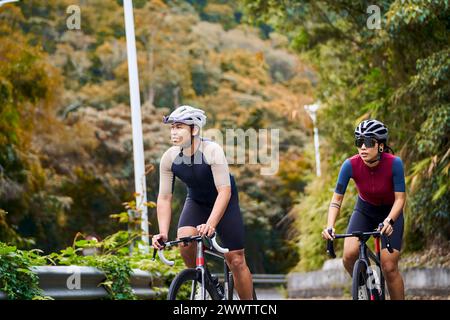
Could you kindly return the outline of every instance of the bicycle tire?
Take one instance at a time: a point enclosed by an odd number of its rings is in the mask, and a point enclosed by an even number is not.
[[[167,299],[170,300],[189,300],[192,295],[188,287],[192,287],[192,281],[196,281],[196,286],[200,287],[201,283],[201,271],[194,269],[185,269],[176,276],[171,283],[169,290]],[[205,285],[206,293],[214,300],[221,300],[217,292],[210,282],[206,278]],[[190,295],[186,298],[186,293],[181,290],[184,285],[186,285],[187,294]],[[194,299],[192,300],[197,300],[194,293]],[[205,279],[207,276],[205,273]]]
[[[378,258],[374,255],[369,255],[369,263],[370,265],[372,261],[376,269],[372,269],[372,272],[376,272],[378,276],[379,283],[376,284],[379,285],[380,290],[374,289],[372,290],[374,297],[375,300],[385,300],[386,298],[385,292],[386,288],[385,280],[384,277],[382,269]]]
[[[368,277],[367,270],[367,263],[363,260],[357,260],[354,265],[352,279],[352,296],[353,300],[370,300],[371,293],[369,288],[367,286],[367,281]]]
[[[385,281],[381,267],[376,262],[375,264],[376,268],[375,270],[372,268],[371,272],[375,273],[376,272],[378,276],[378,281],[380,282],[376,282],[377,278],[374,278],[374,282],[373,285],[376,285],[370,289],[370,291],[373,297],[373,300],[385,300],[385,289],[386,289],[385,285]]]
[[[228,296],[228,300],[240,300],[238,295],[234,291],[234,279],[232,274],[230,271],[229,276],[229,285]],[[253,300],[257,300],[257,297],[256,292],[254,286],[253,287]]]
[[[381,295],[380,299],[382,300],[386,300],[386,285],[384,277],[382,271],[381,272]],[[380,269],[381,271],[381,266]]]

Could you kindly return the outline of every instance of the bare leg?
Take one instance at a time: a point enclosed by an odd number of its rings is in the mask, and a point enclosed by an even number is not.
[[[389,292],[391,300],[404,300],[405,296],[404,289],[404,284],[403,279],[399,271],[398,267],[398,263],[400,256],[400,252],[394,249],[394,253],[389,253],[387,249],[383,249],[381,253],[381,261],[383,272]]]
[[[353,268],[355,263],[359,256],[359,240],[356,238],[345,238],[344,242],[343,257],[343,263],[345,268],[350,275],[351,277],[353,274]]]
[[[244,249],[231,251],[225,254],[225,257],[228,265],[233,274],[234,281],[234,285],[239,296],[241,300],[253,300],[253,289],[252,276],[246,263],[245,258]]]
[[[195,268],[196,266],[196,242],[192,242],[185,246],[182,244],[180,244],[180,252],[185,264],[188,268]],[[197,229],[194,227],[185,226],[187,227],[182,227],[178,229],[177,237],[179,238],[184,237],[194,236],[198,234]]]

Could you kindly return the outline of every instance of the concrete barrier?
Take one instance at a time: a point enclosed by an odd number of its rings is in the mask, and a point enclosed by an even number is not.
[[[450,297],[450,269],[442,268],[408,268],[401,271],[404,279],[406,294],[414,296],[437,296]]]
[[[294,298],[329,297],[342,297],[346,293],[351,294],[351,278],[344,269],[342,263],[342,259],[327,260],[322,269],[316,271],[300,273],[292,273],[287,276],[287,282],[288,298]],[[450,269],[440,268],[409,268],[401,270],[405,285],[405,292],[407,296],[416,296],[420,297],[435,296],[439,296],[447,298],[450,296]]]

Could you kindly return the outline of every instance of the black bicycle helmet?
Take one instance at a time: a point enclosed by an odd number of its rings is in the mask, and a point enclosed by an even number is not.
[[[372,137],[379,141],[384,141],[385,143],[388,139],[388,128],[381,122],[377,120],[373,119],[368,119],[370,120],[365,120],[360,123],[356,128],[354,133],[356,139],[363,137]]]

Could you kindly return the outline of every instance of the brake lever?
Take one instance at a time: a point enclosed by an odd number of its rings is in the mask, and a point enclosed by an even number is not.
[[[327,253],[332,259],[336,258],[336,255],[334,249],[334,245],[333,240],[327,240]],[[327,231],[332,237],[332,229],[328,229]]]
[[[155,261],[158,250],[159,249],[154,248],[153,250],[153,254],[152,261]],[[159,239],[157,240],[160,245],[164,247],[165,247],[165,244],[163,240],[161,243],[161,239]]]
[[[393,249],[390,242],[390,237],[384,234],[381,235],[384,237],[384,238],[386,242],[386,247],[389,253],[393,253]],[[381,230],[384,226],[383,222],[382,224],[381,222],[378,227],[380,231],[381,231]]]

